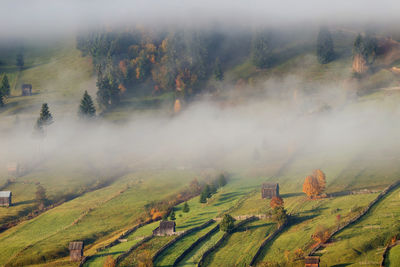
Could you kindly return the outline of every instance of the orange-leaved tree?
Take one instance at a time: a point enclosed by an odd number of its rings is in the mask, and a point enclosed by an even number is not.
[[[319,186],[319,190],[321,194],[324,190],[325,192],[326,184],[326,177],[323,171],[319,169],[317,169],[313,171],[313,176],[317,179]]]
[[[314,198],[320,195],[325,191],[326,185],[326,177],[324,173],[319,169],[317,169],[313,171],[312,175],[306,177],[305,181],[303,185],[303,192],[306,193],[309,198]]]
[[[309,175],[311,176],[307,176],[303,185],[303,192],[306,193],[309,198],[313,198],[319,195],[319,185],[317,179],[313,176]]]
[[[270,203],[270,207],[273,209],[278,207],[282,207],[284,206],[284,202],[282,198],[278,196],[274,196],[273,198],[272,196]]]

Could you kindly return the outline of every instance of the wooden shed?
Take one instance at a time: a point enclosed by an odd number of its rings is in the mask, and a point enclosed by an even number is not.
[[[10,191],[0,191],[0,206],[5,206],[7,207],[12,205],[12,192]]]
[[[305,267],[319,267],[320,265],[320,257],[316,256],[309,256],[305,258]]]
[[[271,198],[275,196],[279,196],[279,184],[277,183],[265,183],[263,184],[262,185],[261,192],[261,196],[263,199],[267,198]]]
[[[84,247],[83,241],[74,241],[76,242],[71,242],[69,243],[70,259],[72,261],[81,261],[83,257],[83,253]]]
[[[32,85],[30,84],[23,84],[21,88],[22,97],[23,96],[28,96],[32,95]]]
[[[175,229],[176,225],[174,221],[161,221],[160,224],[161,225],[154,230],[153,231],[153,235],[158,236],[174,235],[175,233]]]

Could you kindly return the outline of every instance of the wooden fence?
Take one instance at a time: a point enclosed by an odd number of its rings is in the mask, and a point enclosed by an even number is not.
[[[324,242],[319,243],[319,244],[312,249],[308,255],[309,256],[311,256],[335,235],[347,227],[357,222],[366,214],[367,214],[370,209],[378,202],[383,198],[391,191],[400,185],[400,180],[399,180],[385,188],[365,209],[357,216],[350,220],[346,223],[339,227],[329,235],[329,238]]]
[[[202,266],[203,266],[205,258],[217,249],[229,236],[231,234],[235,232],[235,230],[239,228],[245,224],[257,219],[255,216],[251,217],[238,223],[235,227],[231,232],[226,232],[217,243],[216,243],[203,254],[197,266],[201,267]]]
[[[212,235],[219,230],[219,224],[216,225],[216,226],[204,235],[196,240],[195,242],[191,244],[191,246],[187,249],[177,258],[173,264],[174,267],[178,265],[178,263],[184,259],[195,247],[208,238]]]
[[[192,228],[186,231],[185,231],[169,242],[161,248],[153,255],[152,260],[153,264],[156,261],[157,257],[158,257],[165,251],[181,239],[186,236],[194,232],[205,228],[215,222],[213,219],[212,219],[197,227]]]
[[[273,239],[284,229],[287,224],[286,223],[282,225],[270,235],[264,240],[253,257],[249,265],[250,267],[255,265],[259,256],[266,245]]]

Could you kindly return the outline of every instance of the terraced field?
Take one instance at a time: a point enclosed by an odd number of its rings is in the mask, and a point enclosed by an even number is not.
[[[334,237],[331,243],[325,249],[320,252],[322,263],[337,264],[345,264],[348,266],[373,265],[379,264],[383,251],[385,245],[392,236],[399,232],[400,228],[397,218],[400,216],[400,187],[389,194],[369,211],[360,221],[345,229]]]
[[[264,239],[276,229],[275,224],[267,220],[257,220],[240,227],[224,241],[219,249],[208,257],[205,262],[205,266],[248,266],[260,245]]]

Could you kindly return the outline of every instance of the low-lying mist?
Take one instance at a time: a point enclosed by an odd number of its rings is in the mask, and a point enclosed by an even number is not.
[[[400,151],[397,140],[400,133],[398,108],[388,107],[381,103],[343,100],[339,101],[341,94],[331,92],[313,97],[304,95],[282,99],[267,93],[260,93],[258,97],[241,98],[240,101],[219,101],[203,99],[184,105],[180,113],[165,112],[133,114],[127,123],[119,124],[112,123],[100,118],[89,122],[67,117],[59,118],[55,115],[55,122],[46,128],[46,137],[38,138],[33,135],[33,124],[16,124],[8,131],[0,132],[0,156],[3,166],[10,162],[54,165],[75,167],[88,164],[100,169],[179,168],[203,168],[228,169],[248,168],[255,164],[267,165],[275,160],[289,157],[296,154],[319,154],[331,157],[340,157],[351,154],[358,155],[370,155],[371,160],[384,155],[400,156]],[[277,82],[264,84],[270,89],[278,87]],[[338,92],[343,89],[333,87],[329,89]]]

